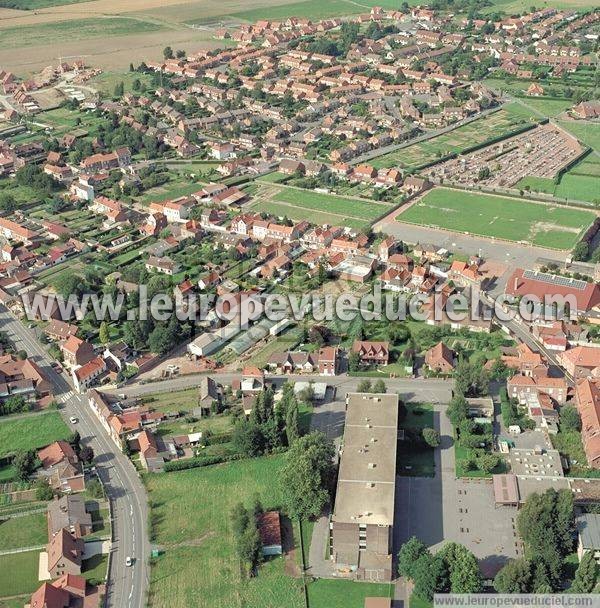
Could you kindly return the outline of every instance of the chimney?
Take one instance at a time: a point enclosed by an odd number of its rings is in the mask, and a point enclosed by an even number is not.
[[[517,291],[519,286],[519,282],[518,277],[515,277],[514,282],[514,288],[513,286],[514,291]]]

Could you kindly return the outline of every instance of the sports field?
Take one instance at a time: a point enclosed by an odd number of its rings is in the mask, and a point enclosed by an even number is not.
[[[487,237],[526,242],[545,247],[563,250],[571,249],[576,243],[581,232],[591,224],[595,216],[593,212],[572,208],[565,208],[531,202],[520,199],[460,191],[443,188],[436,188],[428,193],[421,199],[396,218],[401,221]]]
[[[509,133],[530,121],[534,113],[516,104],[510,104],[498,111],[448,132],[428,140],[414,144],[374,159],[371,163],[375,168],[390,167],[397,167],[412,169],[434,161],[449,154],[458,153],[472,146],[492,139],[504,133]]]
[[[288,187],[279,184],[263,183],[254,195],[254,201],[251,206],[254,211],[266,212],[278,217],[286,216],[293,220],[307,220],[313,223],[339,225],[360,229],[364,228],[393,208],[389,203],[333,195],[304,189]]]

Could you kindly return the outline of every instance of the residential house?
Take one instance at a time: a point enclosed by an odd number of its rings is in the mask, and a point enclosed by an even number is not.
[[[86,341],[81,339],[74,335],[70,335],[65,341],[60,344],[60,348],[62,353],[65,364],[71,367],[83,366],[84,365],[96,357],[93,345]]]
[[[428,367],[432,371],[444,374],[449,374],[453,372],[455,363],[455,358],[454,353],[447,345],[440,341],[437,345],[428,350],[425,354],[425,362]]]
[[[356,340],[352,346],[352,353],[358,353],[360,364],[365,365],[387,365],[389,362],[389,343],[384,341],[372,341]]]
[[[85,478],[82,466],[78,458],[70,444],[62,440],[53,443],[38,451],[38,458],[41,464],[43,474],[48,480],[50,486],[55,490],[64,493],[69,493],[83,491],[85,488]]]
[[[561,363],[566,371],[575,379],[584,378],[600,378],[600,347],[592,346],[577,346],[561,353],[559,356]]]
[[[587,379],[580,379],[577,383],[575,389],[575,400],[581,419],[582,424],[581,433],[582,442],[588,463],[593,468],[600,469],[600,382]]]
[[[51,537],[65,529],[77,538],[81,538],[92,533],[92,519],[90,514],[86,511],[85,504],[85,499],[79,495],[65,495],[60,498],[56,498],[48,503],[47,513],[49,537]]]
[[[76,537],[65,528],[61,528],[54,536],[50,537],[47,547],[47,551],[48,561],[47,568],[52,578],[56,578],[66,574],[77,575],[81,574],[82,562],[82,557],[84,553],[84,542],[82,538]]]
[[[95,383],[95,381],[107,371],[107,365],[105,360],[101,357],[97,356],[83,365],[74,369],[72,373],[75,387],[80,392],[84,392]]]

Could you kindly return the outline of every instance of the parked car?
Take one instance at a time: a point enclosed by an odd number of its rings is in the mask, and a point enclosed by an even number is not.
[[[71,416],[70,419],[69,418],[71,424],[77,424],[78,422],[78,418],[74,417],[76,416]]]

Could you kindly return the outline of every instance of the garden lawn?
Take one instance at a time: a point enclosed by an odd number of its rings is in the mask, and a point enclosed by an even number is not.
[[[39,587],[38,575],[39,551],[31,551],[27,552],[0,556],[0,597],[7,597],[22,594],[30,594]]]
[[[0,420],[0,457],[5,456],[19,450],[26,450],[40,448],[60,439],[67,439],[71,432],[58,413],[53,411],[45,414],[36,414],[15,419]]]
[[[164,548],[164,553],[152,563],[149,605],[155,608],[181,608],[203,604],[209,597],[211,608],[280,608],[304,608],[304,602],[301,581],[285,575],[283,558],[276,558],[260,566],[257,577],[250,579],[242,578],[230,526],[230,514],[233,507],[239,500],[249,505],[253,496],[258,493],[266,509],[276,508],[282,500],[276,480],[284,459],[283,455],[231,462],[214,466],[146,477],[151,512],[152,541]]]
[[[592,212],[578,209],[557,207],[545,204],[539,204],[519,199],[440,188],[435,188],[396,218],[400,221],[477,235],[514,241],[522,241],[545,247],[556,249],[571,249],[576,243],[581,233],[591,224],[595,216]]]
[[[570,468],[567,474],[568,476],[579,477],[600,478],[600,471],[587,466],[587,459],[584,451],[580,433],[576,431],[565,430],[561,430],[556,434],[551,436],[552,446],[559,451],[562,455],[566,456],[570,464]]]
[[[28,515],[7,519],[0,519],[0,551],[13,549],[33,547],[46,544],[48,539],[48,533],[47,522],[45,513],[35,513]]]
[[[364,608],[364,603],[366,597],[380,597],[393,598],[393,585],[384,583],[369,583],[344,580],[318,579],[308,584],[308,595],[310,608]]]

